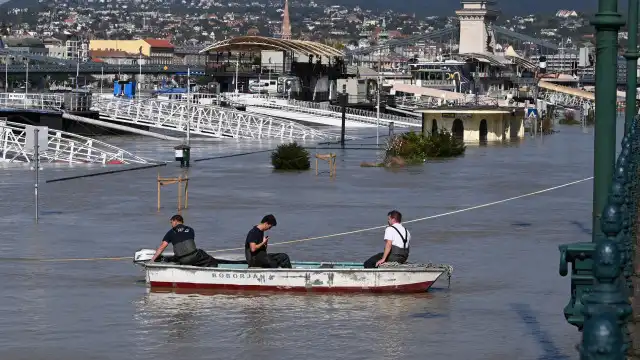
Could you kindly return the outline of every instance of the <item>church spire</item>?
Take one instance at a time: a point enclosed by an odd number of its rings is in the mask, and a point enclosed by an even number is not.
[[[285,0],[284,8],[282,25],[281,36],[282,39],[291,39],[291,28],[289,15],[289,11],[288,0]]]

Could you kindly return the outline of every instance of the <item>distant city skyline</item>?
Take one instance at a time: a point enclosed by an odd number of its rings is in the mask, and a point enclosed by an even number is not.
[[[461,0],[455,0],[444,1],[440,0],[406,0],[395,2],[390,2],[387,0],[316,0],[317,3],[350,6],[359,6],[366,9],[379,10],[386,9],[423,15],[443,15],[450,14],[455,10],[460,8]],[[495,0],[498,8],[507,14],[549,13],[564,9],[595,13],[597,9],[597,4],[598,0],[551,0],[519,1]],[[619,12],[625,13],[627,8],[627,0],[619,0]],[[9,2],[20,3],[21,6],[25,6],[22,0],[0,0],[0,5]],[[252,2],[256,0],[238,0],[238,2]]]
[[[363,8],[381,11],[385,9],[423,15],[444,15],[451,14],[457,9],[461,8],[461,0],[451,0],[447,1],[435,0],[406,0],[395,2],[390,2],[387,0],[316,0],[316,2],[324,4],[333,4],[349,6],[359,6]],[[547,0],[525,1],[494,0],[498,8],[506,14],[515,15],[519,14],[548,13],[554,13],[559,10],[574,10],[582,12],[596,13],[598,0]],[[625,13],[628,5],[626,0],[619,0],[619,12]]]

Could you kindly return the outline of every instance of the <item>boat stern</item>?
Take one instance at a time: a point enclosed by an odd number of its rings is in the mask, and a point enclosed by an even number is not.
[[[151,260],[151,259],[155,253],[155,250],[151,249],[140,249],[134,253],[133,262],[134,264],[138,265],[142,265],[147,262]]]
[[[133,262],[136,265],[143,266],[149,262],[153,257],[156,251],[155,249],[140,249],[134,253]],[[173,259],[173,252],[169,251],[165,251],[155,262],[171,263]]]

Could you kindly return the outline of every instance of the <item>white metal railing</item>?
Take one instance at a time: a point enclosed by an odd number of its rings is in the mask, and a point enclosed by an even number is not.
[[[61,109],[64,99],[63,94],[49,94],[35,93],[31,94],[19,93],[0,93],[0,108],[19,109],[25,109],[49,111],[58,111]]]
[[[308,127],[292,121],[278,119],[211,105],[188,104],[182,101],[161,101],[157,99],[134,100],[119,98],[102,98],[92,104],[92,108],[98,111],[103,119],[182,132],[186,132],[188,122],[190,134],[221,138],[223,137],[259,139],[267,138],[299,140],[318,139],[335,139],[340,136]]]
[[[276,99],[272,98],[271,99],[255,97],[248,97],[246,98],[238,98],[237,102],[242,104],[281,110],[291,113],[311,114],[317,116],[340,119],[342,117],[341,113],[334,110],[342,108],[327,104],[325,109],[318,103],[295,100]],[[346,120],[363,123],[371,125],[387,125],[391,122],[399,126],[412,126],[421,125],[420,119],[385,114],[388,118],[382,118],[383,113],[378,121],[375,115],[371,118],[370,112],[364,111],[361,113],[367,115],[358,115],[356,109],[350,109],[351,113],[345,114]]]
[[[42,162],[65,162],[71,164],[94,163],[105,164],[147,164],[153,161],[133,155],[127,151],[97,140],[62,131],[49,130],[47,149],[39,155]],[[12,122],[0,122],[0,160],[11,162],[31,162],[33,157],[33,149],[26,148],[26,125]]]
[[[547,103],[550,104],[568,108],[575,108],[577,109],[587,107],[592,108],[595,104],[593,101],[589,99],[571,94],[545,89],[539,92],[538,96]]]
[[[251,99],[274,100],[282,100],[286,98],[281,95],[266,94],[256,93],[235,93],[230,92],[224,93],[219,94],[219,100],[226,100],[232,102],[241,103],[245,103],[247,99]]]
[[[434,108],[444,106],[459,106],[463,107],[478,106],[496,106],[500,105],[500,101],[495,97],[483,95],[476,97],[475,94],[465,94],[464,99],[446,100],[438,97],[422,96],[408,96],[404,95],[400,96],[396,96],[395,101],[398,108],[412,109],[419,108]]]
[[[258,99],[272,102],[268,107],[272,107],[273,101],[280,104],[282,100],[286,100],[287,104],[292,107],[288,109],[297,111],[296,108],[305,113],[312,113],[310,109],[322,110],[322,113],[314,113],[322,116],[337,117],[341,117],[342,110],[341,106],[333,105],[326,102],[314,102],[291,99],[281,96],[277,96],[266,94],[246,94],[224,93],[223,96],[237,102],[246,104],[248,99]],[[347,119],[357,121],[369,123],[376,123],[377,113],[372,111],[347,107],[345,112]],[[408,123],[408,126],[419,125],[420,121],[409,117],[390,114],[380,113],[380,121],[384,123],[388,123],[392,121],[396,124]],[[252,105],[261,106],[256,102],[252,102]]]
[[[316,117],[332,118],[337,120],[341,119],[341,114],[325,110],[295,106],[283,103],[264,101],[259,100],[255,102],[247,102],[247,105],[251,105],[262,108],[269,108],[283,111],[295,118],[297,113],[298,115],[307,114]],[[346,117],[346,120],[353,122],[353,121],[374,126],[376,125],[376,118],[372,119],[364,117],[354,119],[354,115]],[[384,125],[389,122],[380,118],[379,124]],[[311,122],[312,120],[303,120]],[[400,124],[401,126],[405,124]]]
[[[335,113],[341,114],[342,109],[341,106],[332,105],[328,103],[322,103],[305,101],[295,100],[288,100],[289,105],[290,105],[302,108],[310,108],[329,111]],[[347,107],[345,110],[347,118],[351,119],[351,117],[375,119],[378,117],[376,112],[361,109],[349,108]],[[392,121],[397,124],[404,123],[417,124],[421,122],[408,117],[390,114],[380,113],[380,121],[390,122]]]

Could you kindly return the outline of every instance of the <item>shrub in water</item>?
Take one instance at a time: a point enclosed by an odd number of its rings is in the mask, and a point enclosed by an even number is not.
[[[293,143],[283,144],[279,145],[276,150],[273,151],[271,155],[271,163],[276,170],[306,170],[310,169],[310,157],[308,151],[294,141]]]
[[[441,128],[439,131],[433,134],[423,135],[422,133],[410,132],[393,136],[387,142],[385,156],[388,159],[392,157],[400,157],[410,164],[421,163],[430,158],[446,158],[459,156],[465,153],[466,147],[461,139],[457,138],[451,133]]]
[[[564,113],[564,118],[558,121],[559,124],[570,125],[576,125],[581,124],[581,122],[575,118],[575,114],[574,111],[570,110],[566,110]]]

